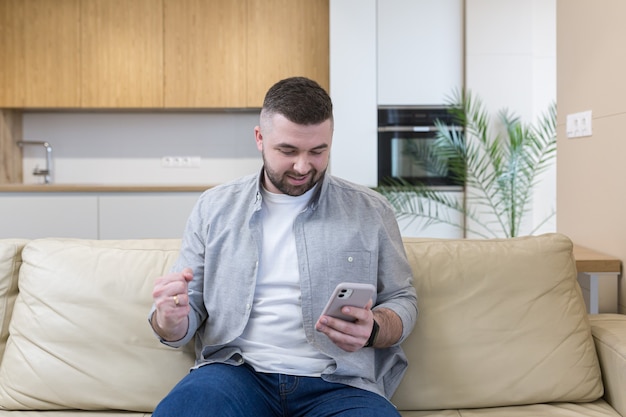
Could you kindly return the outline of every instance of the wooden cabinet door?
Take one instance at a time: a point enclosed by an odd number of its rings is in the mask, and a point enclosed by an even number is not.
[[[89,0],[81,2],[81,33],[82,107],[101,108],[146,108],[163,106],[163,0]]]
[[[0,107],[78,107],[80,103],[79,34],[79,0],[2,0],[0,4]]]
[[[248,0],[247,53],[247,107],[260,107],[267,89],[281,79],[291,76],[306,76],[317,81],[323,87],[328,90],[329,86],[329,0]]]
[[[25,40],[24,21],[25,5],[23,0],[2,0],[0,3],[0,107],[20,107],[24,104],[25,90]]]
[[[227,108],[260,107],[266,90],[279,79],[296,75],[303,75],[315,79],[325,88],[329,88],[329,43],[328,0],[30,0],[1,0],[0,5],[0,107],[131,108]]]
[[[169,108],[190,107],[216,107],[220,108],[233,107],[245,107],[246,71],[245,55],[246,41],[246,9],[244,1],[221,0],[164,0],[164,38],[165,106]]]
[[[23,0],[26,6],[25,23],[25,55],[26,59],[25,76],[25,87],[26,93],[24,107],[80,107],[80,34],[80,7],[79,0]]]

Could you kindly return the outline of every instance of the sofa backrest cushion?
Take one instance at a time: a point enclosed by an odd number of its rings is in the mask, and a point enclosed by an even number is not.
[[[9,327],[13,306],[18,293],[18,277],[19,269],[22,263],[21,253],[23,248],[28,241],[24,239],[0,239],[0,361],[3,356],[8,336]]]
[[[189,370],[193,363],[193,347],[176,350],[161,344],[153,334],[147,320],[152,303],[153,279],[167,271],[177,255],[180,242],[176,240],[155,240],[98,241],[66,239],[42,239],[29,242],[22,252],[23,263],[19,275],[20,291],[15,303],[9,336],[0,372],[0,407],[6,409],[115,409],[149,412]]]
[[[412,268],[419,300],[419,314],[415,329],[403,345],[409,361],[409,370],[392,400],[400,410],[420,410],[492,407],[553,402],[583,402],[595,400],[603,395],[603,386],[584,302],[577,281],[571,241],[560,233],[540,236],[497,240],[451,240],[429,241],[406,238],[405,245]]]

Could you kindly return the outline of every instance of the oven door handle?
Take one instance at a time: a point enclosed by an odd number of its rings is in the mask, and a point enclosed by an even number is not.
[[[379,132],[428,132],[435,131],[437,127],[431,126],[382,126],[377,128]]]
[[[439,129],[435,126],[380,126],[378,128],[378,132],[434,132]],[[448,129],[453,130],[460,131],[464,129],[460,126],[449,126]]]

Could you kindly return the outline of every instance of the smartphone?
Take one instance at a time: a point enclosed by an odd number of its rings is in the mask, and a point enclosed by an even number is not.
[[[370,299],[375,303],[376,299],[376,287],[371,284],[343,282],[337,285],[323,311],[321,315],[327,315],[347,321],[356,321],[353,317],[344,315],[340,310],[345,306],[350,306],[362,308],[366,306]]]

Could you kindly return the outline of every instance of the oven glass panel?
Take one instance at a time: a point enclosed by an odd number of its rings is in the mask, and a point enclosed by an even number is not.
[[[412,139],[395,137],[391,139],[391,176],[397,178],[427,178],[448,177],[447,161],[443,161],[443,165],[437,164],[433,158],[428,157],[435,139]]]

